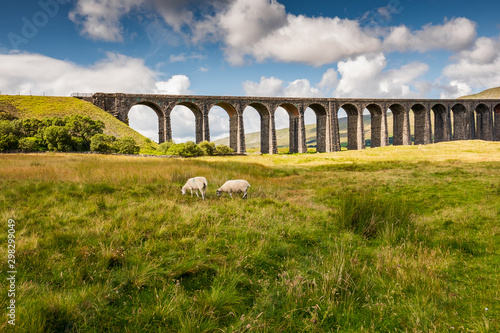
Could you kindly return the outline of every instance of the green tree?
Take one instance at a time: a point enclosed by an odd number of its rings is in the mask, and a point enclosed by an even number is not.
[[[56,151],[71,151],[73,148],[73,141],[67,127],[63,126],[53,125],[45,128],[43,136],[44,141],[46,142],[49,150]]]
[[[119,139],[114,143],[115,150],[119,153],[122,154],[138,154],[140,150],[140,148],[132,137],[127,136]]]
[[[18,148],[18,142],[19,138],[17,134],[17,130],[11,121],[5,120],[0,120],[0,151],[13,150]]]
[[[90,149],[92,151],[102,153],[112,153],[116,151],[115,146],[114,148],[114,143],[117,139],[113,136],[111,136],[104,134],[96,134],[91,138]]]
[[[18,144],[18,148],[24,151],[43,151],[45,147],[44,148],[43,142],[41,139],[34,137],[25,137],[20,139]]]
[[[103,130],[105,126],[103,122],[99,120],[94,120],[89,117],[78,114],[73,114],[73,115],[65,117],[64,121],[69,130],[69,132],[73,137],[77,137],[89,142],[94,135],[103,133]]]
[[[18,142],[19,138],[13,134],[9,133],[11,134],[5,135],[0,135],[0,151],[13,150],[17,149],[18,147]]]
[[[42,127],[46,128],[52,126],[64,126],[66,125],[65,120],[59,117],[54,116],[52,117],[46,117],[41,120],[42,122]]]
[[[24,137],[34,137],[38,134],[41,129],[43,129],[44,124],[42,121],[35,118],[28,118],[22,120],[22,126],[21,130]]]

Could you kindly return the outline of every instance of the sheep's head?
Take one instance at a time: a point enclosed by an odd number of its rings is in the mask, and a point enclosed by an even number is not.
[[[219,190],[217,190],[216,193],[219,198],[221,195],[221,191]]]
[[[185,195],[186,193],[186,191],[184,187],[181,187],[181,191],[182,195]]]

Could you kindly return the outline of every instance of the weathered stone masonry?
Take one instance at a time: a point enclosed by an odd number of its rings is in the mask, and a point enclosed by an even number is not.
[[[277,153],[276,131],[274,119],[276,108],[281,107],[288,111],[290,122],[289,130],[290,138],[289,145],[291,153],[303,153],[307,151],[304,119],[305,109],[310,108],[315,112],[317,121],[317,152],[331,152],[340,150],[340,140],[338,120],[338,111],[342,108],[348,115],[348,150],[359,150],[365,148],[363,117],[364,109],[368,110],[371,116],[371,147],[380,147],[390,145],[387,124],[387,110],[393,112],[393,145],[410,145],[412,141],[410,130],[411,111],[414,119],[414,144],[429,144],[435,142],[478,139],[493,141],[500,141],[500,100],[454,100],[361,99],[303,98],[267,97],[190,96],[186,95],[112,94],[97,93],[90,98],[84,98],[127,124],[129,110],[136,105],[145,105],[157,112],[159,123],[159,143],[172,140],[170,115],[175,106],[180,105],[187,107],[193,112],[196,120],[196,142],[210,141],[210,134],[208,116],[212,107],[219,106],[228,113],[230,125],[230,147],[239,153],[245,153],[245,139],[243,119],[243,112],[248,105],[259,112],[261,123],[261,153]]]

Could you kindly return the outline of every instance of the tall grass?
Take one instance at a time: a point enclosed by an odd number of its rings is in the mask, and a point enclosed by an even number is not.
[[[494,332],[500,329],[497,313],[500,309],[499,234],[500,204],[498,200],[500,151],[498,144],[475,144],[461,149],[459,145],[448,144],[426,149],[395,147],[367,151],[311,155],[216,157],[187,160],[154,159],[113,156],[42,154],[0,156],[0,218],[5,221],[12,217],[17,223],[17,330],[24,332],[221,332],[270,332],[332,331],[355,332],[437,332],[457,331]],[[226,179],[246,178],[251,184],[248,200],[216,196],[215,191]],[[205,175],[209,182],[207,200],[181,195],[180,188],[188,177]],[[0,307],[6,309],[7,293],[1,292]],[[10,328],[5,320],[0,322],[1,332]],[[0,244],[6,244],[7,234],[0,234]],[[5,259],[6,247],[1,245],[0,255]],[[4,262],[1,271],[8,271]]]

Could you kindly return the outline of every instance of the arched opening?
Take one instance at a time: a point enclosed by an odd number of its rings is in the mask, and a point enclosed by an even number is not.
[[[475,138],[481,140],[486,140],[493,141],[493,127],[492,114],[490,110],[487,105],[483,104],[478,104],[475,109],[475,120],[476,124],[475,129]]]
[[[133,106],[128,113],[128,122],[129,126],[144,136],[156,142],[162,143],[164,139],[164,128],[163,123],[164,117],[162,112],[157,104],[149,103],[141,103]]]
[[[311,116],[307,116],[308,110],[312,110],[315,116],[316,132],[315,144],[316,148],[316,152],[320,153],[327,151],[327,114],[326,110],[324,106],[320,104],[311,104],[305,111],[304,119],[306,125],[311,121],[313,121]],[[310,142],[309,141],[306,135],[306,142]],[[313,144],[311,141],[311,147]],[[309,148],[309,143],[307,145]]]
[[[413,111],[414,117],[414,145],[423,145],[431,143],[431,130],[430,115],[427,109],[421,104],[416,104],[411,107],[411,111]]]
[[[500,104],[499,104],[495,106],[494,111],[494,141],[500,141]]]
[[[463,104],[457,104],[452,107],[453,137],[452,135],[453,140],[467,140],[470,136],[469,128],[467,118],[467,110]]]
[[[348,136],[347,135],[347,129],[348,117],[346,111],[342,108],[340,108],[337,112],[338,137],[339,149],[342,150],[343,148],[347,149]]]
[[[218,141],[224,138],[224,142],[220,142],[229,146],[229,117],[227,112],[222,108],[216,105],[211,108],[209,112],[209,119],[210,137],[211,141]]]
[[[263,105],[259,103],[251,103],[243,110],[244,124],[244,130],[246,134],[247,132],[245,145],[247,151],[258,150],[260,147],[260,152],[264,154],[276,152],[276,147],[271,147],[270,142],[273,138],[271,137],[270,114],[267,108]]]
[[[171,130],[172,140],[177,143],[183,143],[189,141],[193,141],[197,143],[203,141],[203,118],[201,110],[195,104],[188,102],[183,102],[176,105],[172,110],[170,114]]]
[[[209,127],[210,131],[209,136],[210,141],[217,141],[218,144],[223,144],[228,146],[236,152],[238,151],[238,126],[237,113],[233,106],[227,103],[222,102],[214,105],[209,111],[208,118],[209,116]]]
[[[299,112],[296,106],[290,103],[286,103],[281,105],[275,111],[275,115],[274,117],[277,136],[277,142],[283,142],[288,141],[288,145],[284,144],[278,145],[278,148],[281,148],[283,152],[294,153],[298,153],[299,141],[298,143],[299,133]],[[283,134],[278,134],[284,131],[278,131],[288,128],[288,140],[284,139]]]
[[[451,141],[451,123],[450,118],[448,114],[447,108],[442,104],[436,104],[431,109],[434,114],[434,134],[433,139],[435,143],[447,141]]]
[[[308,106],[304,111],[305,143],[305,147],[307,152],[317,152],[317,117],[314,111]]]
[[[364,112],[363,123],[366,124],[370,124],[369,128],[365,125],[365,145],[371,148],[380,147],[388,145],[387,121],[383,116],[382,109],[379,105],[375,104],[369,104],[366,108]]]
[[[341,108],[346,112],[347,116],[347,150],[359,150],[363,149],[364,145],[363,139],[362,124],[359,124],[359,120],[358,111],[357,107],[352,104],[344,104]]]
[[[372,119],[370,111],[366,108],[363,111],[363,137],[364,143],[363,141],[364,148],[371,147],[372,132],[371,125]]]

